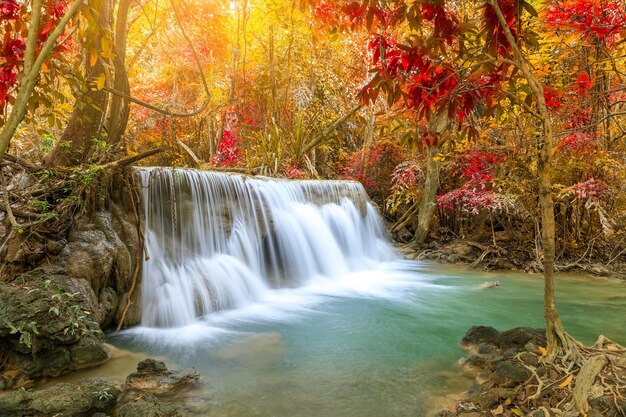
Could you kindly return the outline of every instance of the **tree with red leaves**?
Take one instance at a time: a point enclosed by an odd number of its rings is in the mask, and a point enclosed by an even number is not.
[[[471,133],[478,121],[492,116],[502,99],[512,100],[512,104],[531,114],[538,121],[537,171],[544,281],[544,311],[548,344],[546,362],[553,363],[557,357],[570,359],[578,370],[585,366],[584,348],[565,331],[555,304],[554,290],[555,218],[552,191],[552,163],[555,129],[552,113],[564,107],[561,91],[545,86],[530,62],[529,51],[537,47],[537,34],[524,24],[525,20],[535,22],[540,14],[525,0],[485,0],[482,6],[482,15],[462,20],[455,13],[464,6],[453,0],[423,0],[421,1],[357,2],[362,23],[372,36],[370,46],[373,76],[361,91],[362,101],[375,101],[382,92],[389,104],[414,117],[419,128],[424,130],[423,145],[429,150],[425,194],[438,186],[428,183],[428,173],[437,170],[435,149],[442,143],[447,126],[454,125]],[[554,27],[576,30],[584,37],[592,37],[606,44],[625,37],[623,3],[600,4],[589,0],[574,0],[563,4],[553,3],[548,9],[545,23]],[[323,3],[321,20],[336,29],[345,29],[352,25],[347,12],[356,8],[354,1]],[[576,77],[577,88],[584,92],[594,84],[583,72]],[[454,198],[469,204],[472,199],[458,191],[459,195],[441,196],[440,204],[450,204]],[[491,199],[487,191],[474,199],[477,206],[489,206]],[[425,195],[423,202],[434,202],[434,196]],[[422,205],[420,213],[427,212],[428,206]],[[579,405],[579,397],[572,401]],[[480,172],[467,173],[481,176]],[[437,125],[446,127],[436,130]]]
[[[20,4],[15,0],[0,0],[0,18],[4,37],[1,44],[2,58],[0,62],[0,109],[5,109],[8,104],[11,108],[0,130],[0,159],[3,157],[16,130],[26,115],[31,98],[40,78],[42,68],[51,55],[62,52],[63,46],[59,41],[70,22],[78,13],[83,4],[83,0],[75,0],[70,3],[49,0],[43,8],[42,0],[32,0],[30,6],[26,3]]]

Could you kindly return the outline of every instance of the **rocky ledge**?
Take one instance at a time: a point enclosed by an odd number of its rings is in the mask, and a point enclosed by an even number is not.
[[[54,416],[71,417],[104,417],[110,415],[120,417],[181,417],[187,414],[172,396],[183,388],[190,388],[200,381],[200,374],[193,369],[169,370],[163,362],[148,359],[139,363],[136,372],[128,376],[125,385],[119,386],[109,380],[101,378],[85,378],[74,384],[61,383],[47,389],[34,391],[18,390],[0,398],[0,417],[50,417]]]
[[[582,414],[577,410],[571,410],[568,414],[547,406],[535,407],[529,399],[539,390],[531,384],[535,376],[544,376],[554,371],[542,362],[546,344],[545,330],[520,327],[501,332],[491,327],[481,326],[473,326],[462,338],[461,345],[471,354],[459,362],[465,369],[476,375],[476,382],[463,395],[462,400],[457,403],[454,408],[437,413],[435,417],[491,417],[495,416],[512,417],[518,416],[537,417],[549,417],[556,416],[577,417]],[[607,395],[603,390],[590,390],[589,401],[590,408],[584,415],[588,417],[616,417],[626,415],[626,400]],[[558,403],[566,397],[566,391],[571,389],[570,384],[572,380],[565,378],[551,386],[542,388],[541,394],[545,404]]]

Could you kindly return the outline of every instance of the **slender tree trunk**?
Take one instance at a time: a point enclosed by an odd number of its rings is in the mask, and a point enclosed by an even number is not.
[[[426,151],[426,171],[425,182],[420,207],[418,214],[418,223],[415,238],[417,244],[421,246],[427,239],[431,224],[436,208],[436,197],[439,190],[439,177],[440,163],[436,158],[440,152],[439,144],[435,143],[428,147]],[[448,111],[444,111],[436,115],[432,115],[429,124],[429,130],[439,136],[448,129],[449,123]]]
[[[41,47],[38,53],[36,53],[42,0],[33,0],[31,4],[32,10],[31,19],[26,44],[24,60],[24,68],[20,77],[20,83],[16,97],[8,117],[0,130],[0,160],[1,160],[9,146],[11,140],[28,111],[28,104],[39,79],[39,73],[45,60],[56,46],[56,42],[63,33],[68,23],[79,11],[84,0],[74,0]]]
[[[555,256],[555,230],[554,207],[552,195],[552,155],[554,143],[552,118],[545,102],[543,86],[537,77],[532,73],[527,64],[526,59],[519,47],[496,0],[489,0],[503,29],[514,56],[516,65],[520,69],[533,93],[537,102],[537,109],[543,126],[542,139],[540,146],[538,159],[539,199],[541,215],[541,230],[543,254],[544,282],[544,313],[546,324],[546,332],[548,356],[549,361],[554,360],[559,351],[559,347],[569,348],[573,340],[566,332],[560,318],[555,302],[554,262]]]
[[[117,11],[115,35],[115,50],[116,56],[113,60],[115,73],[113,84],[114,89],[127,95],[130,95],[130,89],[126,67],[126,48],[127,36],[128,16],[129,10],[132,0],[120,0]],[[108,126],[109,145],[118,147],[122,145],[124,132],[128,121],[130,108],[128,100],[116,95],[111,97],[110,116]]]
[[[426,174],[425,183],[418,215],[418,223],[415,238],[417,243],[421,245],[426,241],[430,228],[430,226],[436,207],[435,199],[439,189],[439,162],[434,160],[439,153],[439,148],[436,146],[431,146],[427,148]]]

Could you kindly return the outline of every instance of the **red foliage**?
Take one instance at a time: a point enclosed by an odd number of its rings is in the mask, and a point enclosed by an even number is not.
[[[228,114],[221,141],[216,152],[211,161],[213,165],[220,167],[231,167],[236,165],[242,160],[242,151],[238,143],[238,139],[236,129],[237,119],[235,113],[231,110]]]
[[[609,196],[609,186],[602,181],[592,178],[584,182],[580,182],[566,189],[565,194],[570,196],[575,199],[586,200],[593,198],[603,199]]]
[[[576,86],[576,92],[586,95],[589,90],[593,87],[595,83],[590,78],[586,71],[580,71],[577,76],[575,80]]]
[[[421,3],[421,9],[422,17],[424,21],[432,22],[433,26],[434,34],[436,38],[444,39],[448,45],[451,45],[458,32],[459,21],[455,14],[446,8],[444,0],[428,0]]]
[[[481,211],[493,209],[495,195],[492,191],[474,188],[467,185],[436,197],[436,201],[439,208],[443,210],[451,210],[460,209],[462,212],[474,214],[479,214]]]
[[[623,32],[626,25],[626,4],[620,0],[607,1],[587,0],[570,0],[561,3],[557,2],[552,2],[546,15],[545,22],[550,26],[556,29],[563,30],[572,30],[582,34],[584,38],[593,38],[603,40],[607,42],[612,42]]]
[[[493,179],[493,168],[504,159],[505,155],[501,154],[488,153],[481,150],[470,150],[460,156],[458,161],[459,173],[464,179],[472,183],[472,186],[478,186],[481,188],[485,188],[490,184]]]
[[[25,22],[29,21],[26,6],[15,0],[0,0],[0,20],[2,27],[0,33],[4,34],[0,41],[0,112],[4,109],[7,103],[11,102],[19,80],[15,75],[21,73],[25,50],[25,40],[28,33],[28,26]],[[48,0],[45,4],[45,8],[41,14],[37,50],[39,50],[41,43],[45,41],[67,9],[67,2],[63,0]],[[53,57],[58,58],[60,52],[67,50],[62,46],[58,46],[54,51]]]
[[[590,112],[584,111],[578,111],[572,115],[571,119],[568,125],[568,128],[573,129],[578,129],[586,127],[591,123],[591,116]]]
[[[501,55],[507,55],[511,47],[506,38],[505,32],[497,16],[494,8],[487,2],[484,6],[484,20],[487,31],[487,46],[491,51]],[[515,0],[498,0],[498,5],[501,10],[509,28],[515,38],[517,36],[516,26],[518,13],[518,2]]]
[[[416,188],[423,176],[423,174],[419,166],[413,161],[405,161],[395,167],[392,176],[393,185],[391,190],[395,192],[408,189]]]
[[[356,180],[362,183],[368,193],[379,193],[388,194],[391,189],[391,177],[394,169],[403,159],[403,149],[396,143],[389,140],[381,140],[370,146],[357,151],[352,154],[345,163],[342,174],[346,178]]]
[[[563,106],[562,97],[563,97],[562,93],[549,86],[544,86],[544,97],[546,105],[549,109],[556,110]]]
[[[9,20],[17,18],[20,10],[20,7],[16,0],[0,0],[0,20]]]
[[[567,152],[581,154],[586,154],[597,150],[598,146],[596,139],[592,134],[588,133],[581,132],[577,132],[570,135],[557,146]]]
[[[306,173],[296,165],[288,165],[285,169],[285,173],[288,178],[293,179],[299,179],[306,178]]]

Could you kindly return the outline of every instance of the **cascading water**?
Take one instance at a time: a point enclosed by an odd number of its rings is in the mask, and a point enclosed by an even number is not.
[[[289,181],[204,171],[160,168],[139,169],[143,191],[143,202],[145,209],[145,236],[148,259],[144,262],[142,292],[142,324],[146,326],[177,327],[193,323],[197,318],[218,310],[239,307],[257,300],[273,288],[294,287],[305,285],[315,278],[332,280],[349,273],[366,269],[386,261],[397,259],[386,237],[381,219],[359,183],[340,181]]]

